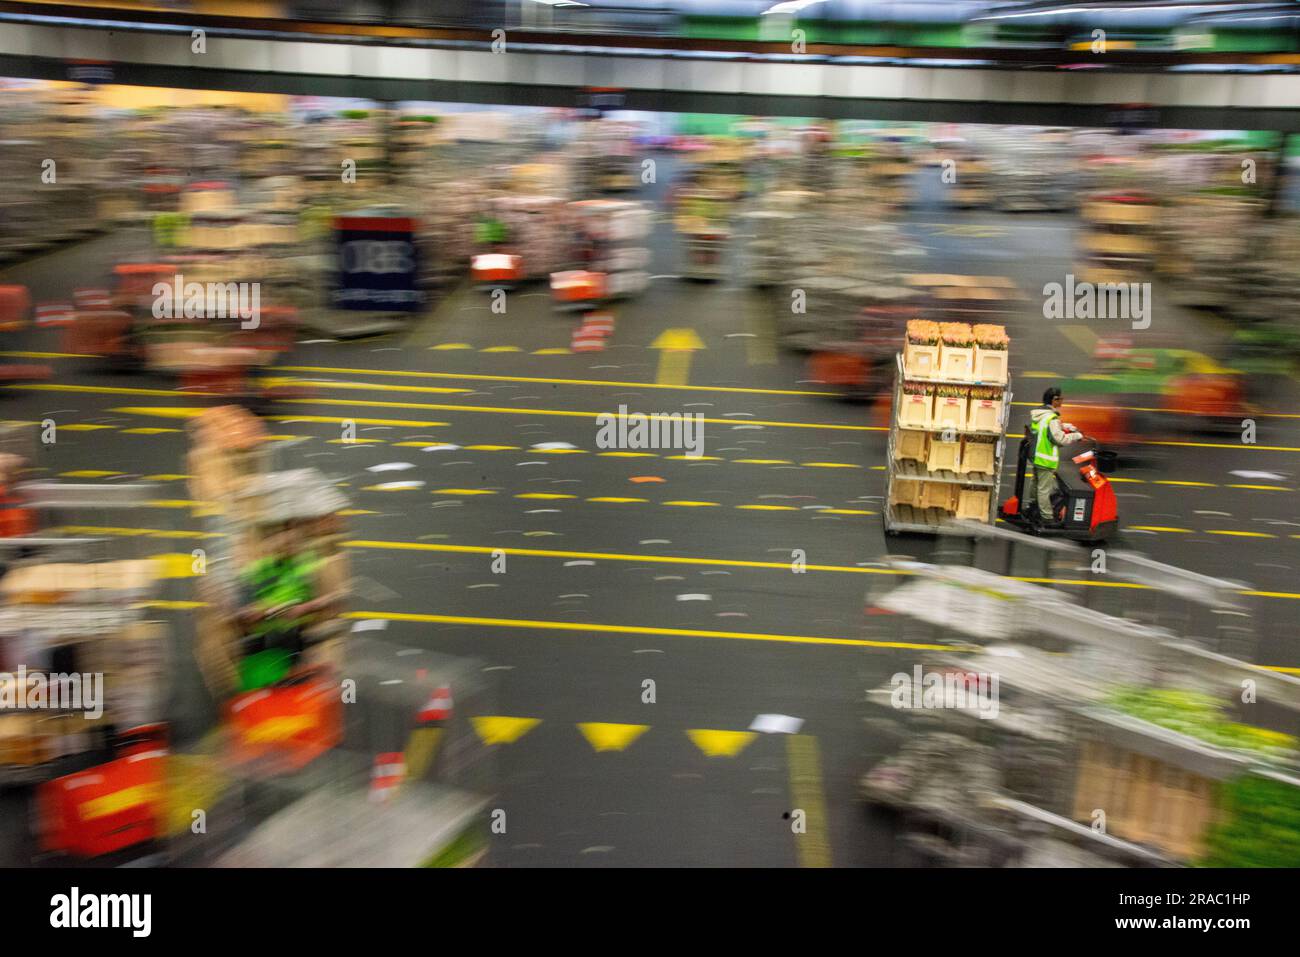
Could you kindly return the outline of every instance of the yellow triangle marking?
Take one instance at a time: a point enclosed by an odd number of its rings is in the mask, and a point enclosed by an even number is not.
[[[649,726],[643,725],[608,723],[580,723],[576,726],[596,751],[623,750],[648,730]]]
[[[685,732],[692,742],[708,757],[716,757],[721,756],[734,757],[757,736],[757,732],[702,729],[690,729]]]
[[[416,728],[410,735],[404,756],[407,780],[419,780],[431,765],[435,756],[443,734],[443,728]]]
[[[476,716],[471,718],[475,731],[485,745],[510,744],[518,740],[525,734],[541,723],[541,719],[522,717],[500,716]]]

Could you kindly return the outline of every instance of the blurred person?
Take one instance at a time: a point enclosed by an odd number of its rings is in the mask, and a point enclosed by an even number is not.
[[[286,523],[272,530],[266,541],[267,554],[251,562],[241,575],[245,598],[239,617],[244,632],[241,676],[245,691],[282,678],[306,644],[305,631],[332,597],[319,595],[316,578],[322,561],[311,548],[299,548],[302,537],[294,523]]]
[[[1043,405],[1031,412],[1031,428],[1036,436],[1033,458],[1036,499],[1040,523],[1051,528],[1062,524],[1055,516],[1051,501],[1051,495],[1058,485],[1056,476],[1060,458],[1060,447],[1079,441],[1083,437],[1073,425],[1060,421],[1060,411],[1063,400],[1062,390],[1058,387],[1050,387],[1043,393]]]

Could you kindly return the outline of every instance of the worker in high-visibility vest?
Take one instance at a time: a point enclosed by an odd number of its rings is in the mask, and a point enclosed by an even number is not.
[[[1050,495],[1056,488],[1056,472],[1059,466],[1060,447],[1077,441],[1083,437],[1074,426],[1061,421],[1062,391],[1056,387],[1051,387],[1043,394],[1043,405],[1031,412],[1031,429],[1035,438],[1033,451],[1034,480],[1036,492],[1036,501],[1041,521],[1047,526],[1060,524],[1053,512]]]

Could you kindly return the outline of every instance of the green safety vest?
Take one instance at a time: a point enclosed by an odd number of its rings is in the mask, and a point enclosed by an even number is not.
[[[1047,468],[1055,470],[1059,464],[1059,449],[1053,440],[1050,433],[1050,424],[1060,416],[1053,412],[1039,419],[1032,427],[1037,434],[1037,440],[1034,451],[1033,463],[1036,467]]]
[[[321,563],[312,555],[286,557],[268,557],[253,562],[246,571],[245,579],[252,588],[254,603],[265,608],[306,603],[314,596],[314,576]],[[282,631],[297,626],[301,621],[279,618],[257,623],[252,630],[257,634]]]

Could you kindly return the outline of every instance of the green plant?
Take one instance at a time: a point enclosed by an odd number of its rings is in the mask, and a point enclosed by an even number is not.
[[[1249,775],[1226,783],[1221,788],[1221,820],[1209,828],[1206,835],[1206,850],[1197,865],[1211,867],[1300,867],[1300,788],[1269,778]]]
[[[465,829],[422,866],[430,868],[443,868],[460,866],[471,859],[485,848],[487,842],[480,825],[474,824]]]
[[[1251,751],[1268,756],[1294,756],[1298,742],[1293,736],[1226,720],[1223,716],[1223,708],[1217,700],[1201,692],[1181,689],[1134,687],[1122,687],[1113,693],[1108,702],[1114,708],[1135,717],[1220,747]]]

